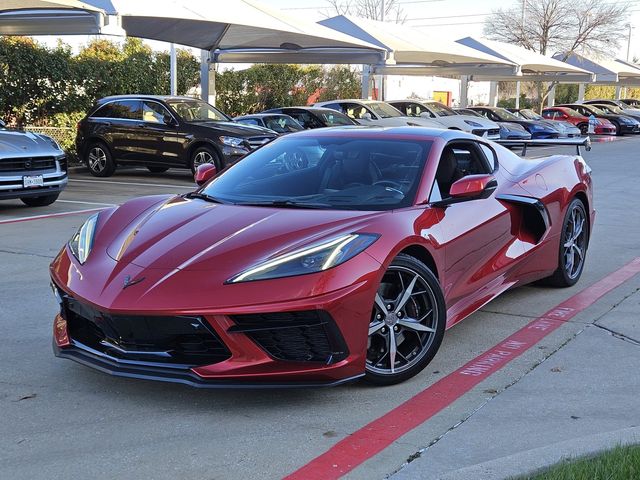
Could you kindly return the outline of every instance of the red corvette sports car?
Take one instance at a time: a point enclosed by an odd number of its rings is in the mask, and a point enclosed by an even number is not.
[[[464,132],[413,127],[391,128],[340,127],[289,134],[258,149],[190,194],[141,197],[88,218],[50,266],[53,290],[61,306],[54,323],[54,353],[114,375],[185,383],[196,386],[303,386],[336,384],[363,376],[375,384],[392,384],[418,374],[438,351],[444,332],[507,289],[542,279],[559,287],[575,284],[582,272],[594,217],[590,169],[579,154],[524,159],[496,144]],[[197,174],[200,180],[213,172],[214,167],[202,165]]]

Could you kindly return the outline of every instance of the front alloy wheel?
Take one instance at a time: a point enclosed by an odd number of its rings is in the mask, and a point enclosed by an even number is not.
[[[115,170],[115,165],[108,149],[102,143],[95,143],[90,145],[87,152],[86,162],[91,174],[97,177],[107,177],[112,175]]]
[[[375,298],[375,303],[369,328],[366,364],[366,378],[373,383],[387,385],[403,381],[415,375],[426,367],[438,350],[444,333],[446,314],[443,297],[436,278],[426,266],[413,257],[401,254],[394,260],[385,273]]]

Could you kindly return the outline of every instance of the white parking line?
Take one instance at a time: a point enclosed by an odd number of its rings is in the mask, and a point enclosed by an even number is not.
[[[108,203],[104,203],[92,202],[83,201],[63,200],[59,199],[55,202],[60,203],[83,204],[87,205],[104,206],[109,207],[111,206],[115,206],[115,204]]]
[[[192,190],[195,189],[195,183],[193,186],[189,186],[174,184],[158,184],[152,183],[130,182],[99,180],[72,179],[69,179],[69,182],[95,183],[104,184],[130,185],[137,186],[161,187],[164,188],[179,188]]]
[[[0,220],[0,225],[3,224],[16,223],[49,218],[66,216],[80,214],[90,213],[100,211],[105,209],[106,207],[98,208],[79,210],[75,211],[46,214],[33,216],[13,218],[12,219]]]

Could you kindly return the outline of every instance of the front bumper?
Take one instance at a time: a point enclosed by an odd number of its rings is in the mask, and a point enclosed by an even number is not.
[[[621,123],[620,128],[621,133],[628,134],[633,134],[640,133],[640,125],[636,125],[622,124]]]
[[[0,172],[0,199],[12,199],[30,197],[37,197],[51,195],[59,193],[65,188],[68,182],[68,177],[66,169],[66,159],[55,159],[55,167],[44,170],[27,170]],[[23,187],[23,176],[43,175],[43,186],[27,188]]]
[[[367,339],[367,328],[370,320],[372,300],[375,293],[375,282],[363,282],[321,296],[293,300],[287,305],[280,304],[240,307],[223,314],[216,312],[190,313],[190,317],[197,317],[215,334],[229,354],[215,362],[174,362],[155,358],[153,353],[121,349],[124,344],[113,340],[117,335],[106,336],[106,349],[74,332],[73,315],[65,301],[71,296],[56,285],[54,289],[62,307],[54,322],[54,351],[57,357],[70,359],[114,376],[179,383],[197,387],[220,388],[271,388],[333,386],[356,379],[364,375]],[[268,326],[268,318],[263,325],[243,322],[245,317],[260,318],[272,315],[289,315],[300,312],[320,312],[323,320],[321,328],[304,318],[293,325]],[[79,298],[75,301],[93,309],[96,317],[111,317],[107,311],[94,308],[91,303]],[[154,321],[154,316],[144,315],[145,321]],[[155,318],[165,318],[170,314],[158,313]],[[101,318],[96,324],[103,324],[105,320]],[[327,335],[322,339],[322,330]]]

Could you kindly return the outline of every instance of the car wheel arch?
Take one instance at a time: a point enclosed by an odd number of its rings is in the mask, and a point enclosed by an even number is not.
[[[115,158],[113,155],[113,151],[110,145],[108,140],[100,136],[94,136],[89,137],[86,141],[84,145],[84,151],[82,152],[82,156],[86,155],[91,145],[98,143],[105,147],[111,155]]]
[[[212,141],[199,139],[190,144],[187,153],[186,163],[189,164],[194,151],[201,147],[205,147],[212,148],[218,156],[219,160],[223,162],[224,157],[219,147]],[[223,168],[223,165],[218,165],[217,168]]]
[[[398,252],[394,255],[394,259],[398,255],[405,254],[415,258],[420,261],[427,266],[438,280],[440,281],[441,278],[439,274],[437,265],[434,257],[427,247],[422,244],[418,244],[414,243],[404,247]]]

